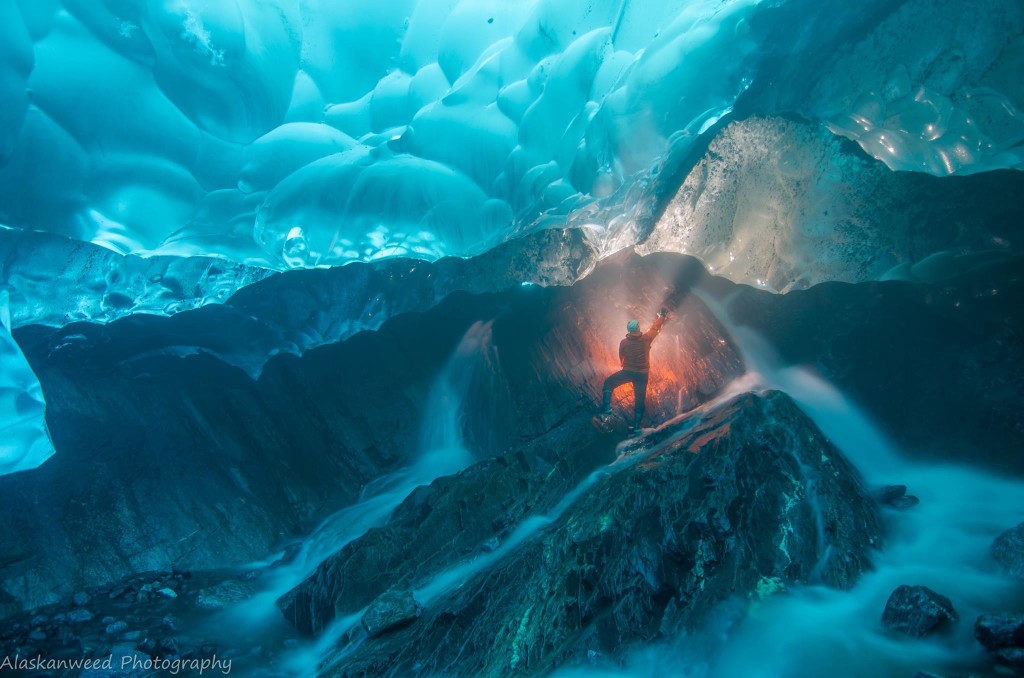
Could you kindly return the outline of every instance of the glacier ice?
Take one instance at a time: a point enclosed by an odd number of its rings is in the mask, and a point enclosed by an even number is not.
[[[0,223],[16,229],[52,233],[128,255],[223,258],[228,270],[309,268],[399,256],[428,259],[479,254],[511,238],[549,227],[582,226],[604,252],[644,240],[662,199],[657,185],[669,165],[699,161],[704,137],[718,134],[732,116],[798,114],[851,141],[892,169],[943,176],[1021,167],[1024,41],[1019,0],[865,0],[855,6],[814,0],[525,0],[513,3],[494,0],[180,0],[160,3],[119,0],[11,0],[0,11]],[[850,237],[851,248],[835,270],[807,250],[800,255],[814,270],[774,274],[765,269],[737,279],[814,280],[877,274],[869,246]],[[218,275],[214,290],[183,291],[177,305],[159,290],[169,309],[219,297],[224,278]],[[153,292],[121,306],[161,313]],[[734,246],[722,239],[707,251],[727,251]],[[83,310],[104,304],[83,299]]]
[[[49,234],[0,227],[0,252],[8,253],[0,259],[0,289],[7,289],[10,300],[10,320],[14,328],[33,324],[60,326],[79,321],[110,322],[134,313],[168,315],[224,301],[238,289],[272,275],[269,269],[234,264],[219,258],[162,256],[144,257],[119,254],[99,246]]]
[[[277,269],[328,265],[400,255],[428,258],[472,255],[534,227],[542,214],[562,215],[595,199],[607,198],[657,165],[672,134],[694,134],[728,109],[749,83],[758,47],[747,23],[757,0],[646,3],[545,0],[511,3],[462,0],[391,0],[379,3],[314,0],[141,3],[62,1],[16,4],[6,25],[4,99],[20,105],[7,108],[0,185],[0,220],[13,227],[53,232],[129,254],[210,255]]]
[[[844,149],[844,142],[820,126],[777,118],[754,117],[730,123],[713,139],[703,157],[693,167],[648,236],[636,248],[641,254],[671,250],[698,257],[717,275],[754,286],[779,291],[804,288],[827,280],[857,282],[889,278],[936,279],[966,264],[954,254],[973,253],[973,265],[1010,255],[1020,229],[1012,215],[1024,186],[1024,175],[1014,172],[959,178],[955,182],[919,173],[893,172],[871,159]],[[987,190],[990,198],[979,204],[975,198]]]
[[[983,0],[967,3],[950,0],[912,0],[903,4],[862,41],[833,61],[810,95],[809,111],[826,123],[831,131],[854,140],[867,152],[894,170],[920,171],[937,175],[964,174],[999,168],[1024,168],[1024,35],[1024,7],[1012,0]]]
[[[4,289],[0,294],[0,365],[4,368],[0,372],[0,475],[36,468],[55,453],[45,421],[45,403],[40,383],[11,335],[11,325],[8,293]]]

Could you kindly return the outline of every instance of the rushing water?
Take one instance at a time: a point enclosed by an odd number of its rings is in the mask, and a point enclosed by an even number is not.
[[[623,669],[564,672],[577,675],[784,676],[913,676],[920,669],[942,673],[967,669],[984,660],[983,648],[973,639],[972,626],[977,614],[1020,609],[1024,596],[1018,584],[999,572],[988,553],[989,545],[1000,532],[1024,520],[1024,483],[961,465],[917,462],[906,459],[858,406],[809,368],[783,365],[763,337],[734,322],[715,299],[699,294],[728,330],[748,366],[747,387],[784,390],[861,471],[869,485],[903,483],[922,503],[906,511],[885,510],[889,531],[886,545],[876,554],[873,571],[866,574],[853,590],[844,592],[814,585],[797,589],[749,605],[727,601],[701,632],[635,653]],[[946,632],[916,641],[886,632],[879,621],[889,594],[900,584],[925,585],[951,598],[961,620]]]
[[[421,429],[420,456],[413,465],[373,481],[365,487],[358,502],[330,516],[300,544],[297,554],[285,564],[271,565],[281,554],[254,565],[267,569],[261,579],[262,589],[257,595],[219,615],[217,623],[250,636],[262,632],[272,635],[281,622],[281,615],[275,604],[278,599],[310,576],[322,562],[374,527],[384,524],[394,510],[416,487],[429,484],[437,478],[456,473],[472,463],[473,458],[463,441],[463,404],[475,375],[486,360],[491,347],[491,323],[476,322],[464,335],[431,388]],[[294,675],[314,674],[320,657],[338,638],[339,632],[357,622],[362,612],[336,622],[311,644],[296,649],[280,669]]]
[[[875,570],[866,574],[853,590],[845,592],[818,586],[799,587],[754,603],[743,600],[725,601],[699,632],[639,650],[629,656],[625,667],[573,669],[561,675],[693,676],[912,676],[919,670],[945,671],[968,670],[984,656],[970,629],[977,614],[1020,607],[1022,595],[1015,583],[998,572],[987,551],[995,535],[1022,520],[1022,483],[963,466],[907,461],[864,412],[811,368],[783,364],[769,344],[749,328],[736,324],[717,300],[698,294],[720,319],[744,358],[748,373],[728,386],[718,398],[668,425],[700,421],[704,414],[740,392],[776,389],[786,392],[861,471],[869,485],[902,483],[922,502],[908,511],[885,510],[890,532],[885,547],[875,555]],[[361,502],[331,517],[304,543],[299,556],[288,566],[279,568],[266,592],[237,610],[245,616],[276,613],[272,601],[307,577],[320,562],[373,526],[381,524],[414,487],[463,468],[472,461],[461,440],[460,405],[480,353],[486,346],[490,327],[478,324],[468,333],[434,387],[424,426],[423,453],[417,464],[369,486]],[[458,563],[421,583],[414,595],[421,604],[428,604],[492,565],[559,518],[574,501],[607,474],[614,473],[655,451],[642,440],[623,443],[618,460],[593,472],[550,510],[523,520],[496,550]],[[924,584],[952,598],[962,620],[945,634],[913,641],[886,633],[879,620],[889,593],[900,584]],[[337,620],[314,641],[290,653],[279,668],[291,675],[314,675],[320,662],[333,651],[332,663],[343,661],[365,638],[358,624],[364,609]]]

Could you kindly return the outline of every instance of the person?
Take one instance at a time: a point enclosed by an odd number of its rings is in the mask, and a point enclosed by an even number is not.
[[[639,320],[632,319],[627,324],[627,334],[619,344],[619,358],[622,369],[608,377],[604,382],[602,406],[598,416],[605,417],[611,414],[611,399],[613,391],[626,383],[632,383],[634,391],[634,419],[632,430],[635,433],[640,431],[640,425],[645,409],[650,362],[649,356],[652,344],[660,332],[667,318],[667,311],[663,308],[649,329],[645,333],[640,332]]]

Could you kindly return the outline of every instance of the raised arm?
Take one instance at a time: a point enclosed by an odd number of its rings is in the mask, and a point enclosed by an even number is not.
[[[663,309],[658,315],[656,319],[648,330],[643,336],[651,343],[658,336],[667,318],[667,312]]]

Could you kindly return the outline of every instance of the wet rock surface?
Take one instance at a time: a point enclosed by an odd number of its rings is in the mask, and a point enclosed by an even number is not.
[[[196,595],[199,590],[238,573],[210,572],[161,571],[137,574],[111,585],[78,592],[74,597],[3,620],[0,624],[0,657],[41,658],[46,661],[109,660],[110,667],[91,669],[29,670],[15,671],[10,674],[47,678],[55,676],[118,676],[122,678],[141,678],[160,674],[145,662],[154,660],[166,662],[221,659],[221,670],[232,653],[238,655],[239,649],[226,650],[221,643],[204,638],[201,634],[208,629],[186,628],[196,621]],[[149,595],[151,591],[164,589],[178,592],[174,597]],[[186,669],[178,669],[179,675],[190,675]]]
[[[1003,648],[1016,647],[1024,647],[1024,614],[1010,615],[1002,615],[987,614],[977,617],[974,628],[974,634],[977,640],[987,649],[991,651]]]
[[[897,509],[903,510],[908,509],[920,503],[919,498],[913,495],[908,495],[906,485],[889,485],[874,489],[872,495],[878,503]]]
[[[763,335],[789,364],[810,365],[871,414],[906,454],[918,459],[952,461],[986,466],[998,472],[1024,476],[1024,412],[1018,404],[1024,400],[1024,317],[1017,311],[1024,306],[1024,258],[949,255],[931,266],[933,276],[914,284],[898,281],[857,284],[827,283],[781,295],[771,295],[755,289],[741,289],[729,307],[730,313]],[[727,296],[730,286],[714,278],[710,283]]]
[[[913,638],[919,638],[933,633],[959,619],[950,599],[924,586],[915,586],[903,585],[894,590],[887,602],[882,617],[882,623],[887,629],[904,634]]]
[[[451,501],[440,481],[396,512],[395,521],[354,542],[282,603],[287,612],[303,607],[314,620],[325,620],[360,609],[360,591],[393,585],[412,590],[425,609],[413,624],[345,650],[329,675],[406,675],[413,668],[444,675],[501,675],[542,672],[598,656],[611,656],[636,643],[695,628],[716,606],[729,599],[750,597],[789,585],[814,582],[849,589],[866,568],[881,531],[879,515],[857,473],[785,395],[774,392],[761,396],[745,394],[718,408],[697,413],[624,447],[624,457],[591,476],[579,471],[568,478],[553,468],[551,486],[532,470],[528,454],[506,483],[536,485],[521,497],[552,496],[531,507],[506,508],[507,523],[529,526],[532,518],[543,518],[515,549],[497,554],[481,571],[458,569],[473,561],[474,551],[460,549],[459,535],[468,531],[479,546],[509,528],[494,519],[495,511],[472,500],[479,481],[470,470],[443,482],[469,498],[469,507],[446,524],[435,519]],[[404,559],[401,524],[418,521],[434,543],[453,545],[428,568]],[[555,499],[582,474],[586,477],[566,502]],[[449,581],[444,572],[465,572],[465,580]],[[461,563],[438,572],[461,553]],[[516,464],[515,457],[492,464]]]
[[[702,274],[697,262],[677,258],[640,260],[627,254],[604,261],[599,270],[571,288],[515,287],[500,293],[450,296],[425,313],[399,315],[370,332],[296,356],[278,354],[255,379],[196,347],[224,305],[167,318],[132,316],[102,327],[78,323],[59,330],[36,327],[20,329],[18,338],[46,393],[48,421],[58,455],[32,473],[0,477],[0,511],[12,518],[0,523],[0,595],[9,594],[21,609],[42,605],[86,587],[113,582],[134,572],[168,568],[207,569],[258,559],[290,540],[309,532],[323,517],[352,502],[364,484],[407,463],[420,446],[419,433],[431,384],[465,331],[480,320],[494,319],[493,350],[467,398],[464,433],[468,446],[484,458],[540,436],[580,412],[592,410],[605,376],[618,368],[615,350],[626,319],[636,316],[652,319],[670,292]],[[741,361],[714,317],[694,298],[685,298],[655,348],[660,371],[652,375],[648,404],[649,420],[662,420],[706,400],[742,371]],[[309,294],[330,307],[324,288]],[[620,393],[621,408],[633,405],[628,393]]]
[[[1012,576],[1024,580],[1024,523],[1021,524],[1002,533],[994,540],[990,550],[993,558]]]
[[[1024,614],[984,614],[979,616],[974,625],[974,634],[979,643],[989,651],[996,664],[1009,668],[1019,675],[1024,673]]]
[[[420,613],[420,607],[413,597],[412,593],[407,591],[395,591],[383,594],[372,603],[362,617],[360,623],[370,637],[375,637],[409,624],[416,620]]]

